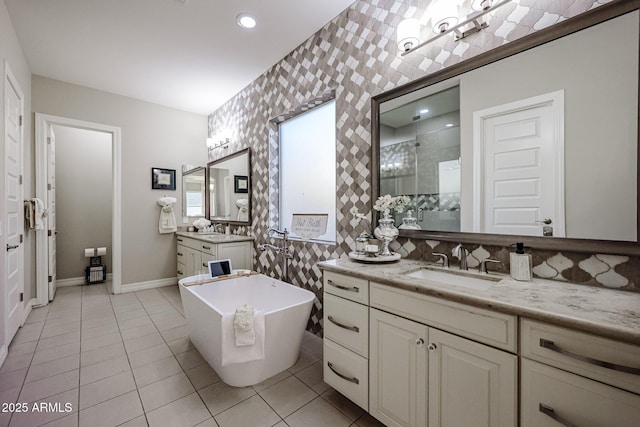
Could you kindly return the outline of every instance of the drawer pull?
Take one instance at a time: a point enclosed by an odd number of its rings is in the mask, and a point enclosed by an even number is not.
[[[351,326],[345,325],[341,323],[336,321],[332,316],[328,316],[328,320],[337,326],[344,329],[350,330],[355,332],[359,332],[359,327],[355,326]]]
[[[183,239],[177,238],[178,243],[179,242],[183,242]]]
[[[211,250],[211,247],[209,246],[202,245],[202,248],[207,250]]]
[[[184,256],[183,253],[179,252],[176,254],[179,256]]]
[[[183,272],[179,270],[177,272],[178,275],[183,275]]]
[[[555,413],[554,409],[549,406],[545,405],[546,404],[539,403],[539,411],[555,420],[556,421],[566,427],[577,427],[577,425],[570,422],[561,417]]]
[[[327,280],[327,283],[335,288],[347,291],[359,293],[359,288],[357,287],[347,287],[340,285],[336,284],[331,280]]]
[[[636,368],[612,363],[577,354],[563,349],[556,345],[553,341],[542,338],[540,338],[540,346],[575,359],[598,366],[635,375],[640,375],[640,368]]]
[[[343,379],[350,382],[357,384],[359,384],[359,380],[357,378],[353,377],[348,377],[336,371],[331,362],[327,362],[328,367],[338,376]]]
[[[206,268],[208,268],[208,265],[206,263],[202,263],[202,266]]]

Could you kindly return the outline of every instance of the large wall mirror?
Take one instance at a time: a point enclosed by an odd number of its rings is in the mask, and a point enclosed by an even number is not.
[[[640,254],[638,242],[638,65],[640,15],[637,0],[611,3],[376,97],[372,98],[373,137],[374,197],[385,194],[410,196],[412,211],[421,230],[401,230],[401,236],[505,245],[521,239],[536,248],[631,254]],[[402,223],[403,212],[396,219],[397,225]]]
[[[251,224],[251,155],[250,148],[240,151],[211,162],[207,166],[207,180],[208,184],[207,199],[207,215],[210,220],[215,222],[245,225]]]

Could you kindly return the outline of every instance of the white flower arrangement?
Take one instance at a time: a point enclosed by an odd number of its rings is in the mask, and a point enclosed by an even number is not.
[[[355,218],[356,224],[360,224],[361,220],[362,221],[366,222],[365,229],[361,235],[367,237],[372,236],[370,223],[369,214],[363,214],[359,212],[358,208],[354,206],[350,211],[351,215]]]
[[[382,213],[389,214],[392,210],[398,213],[402,213],[409,204],[411,200],[409,196],[397,196],[393,197],[387,193],[386,195],[378,197],[373,207],[373,209],[378,211]]]
[[[211,221],[205,218],[200,218],[193,221],[193,226],[197,228],[198,229],[203,229],[211,225]]]

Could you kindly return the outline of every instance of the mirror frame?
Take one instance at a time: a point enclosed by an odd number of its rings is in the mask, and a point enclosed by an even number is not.
[[[205,194],[205,201],[206,205],[205,214],[205,218],[209,219],[212,223],[216,223],[245,226],[252,226],[252,183],[251,152],[251,148],[247,147],[234,153],[225,156],[208,163],[206,164],[205,181],[207,185],[207,190]],[[248,221],[227,220],[213,219],[210,216],[210,191],[208,191],[208,187],[210,176],[210,167],[235,157],[242,156],[240,155],[247,154],[247,164],[248,174],[247,172],[249,190],[247,194],[248,202]]]
[[[418,90],[522,52],[636,10],[640,9],[640,0],[619,0],[601,6],[534,33],[441,70],[375,96],[371,97],[371,197],[372,203],[379,196],[380,182],[380,160],[379,155],[380,141],[380,104]],[[400,230],[400,236],[414,239],[446,241],[464,243],[470,243],[499,246],[508,246],[516,241],[523,242],[528,247],[545,250],[598,253],[636,256],[640,256],[640,196],[637,195],[637,241],[617,241],[571,238],[561,238],[530,236],[506,235],[483,233],[432,231],[424,230]],[[640,142],[640,101],[639,99],[638,138]],[[637,183],[640,190],[640,164],[639,164]],[[640,160],[640,148],[637,159]]]

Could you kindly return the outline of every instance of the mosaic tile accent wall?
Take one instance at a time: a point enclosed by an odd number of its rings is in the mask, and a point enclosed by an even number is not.
[[[400,58],[395,43],[395,28],[402,19],[409,17],[423,18],[431,1],[359,0],[208,117],[210,135],[222,128],[232,128],[231,146],[227,150],[217,149],[209,152],[210,161],[249,146],[252,150],[252,178],[253,223],[251,227],[234,228],[235,233],[256,235],[256,245],[266,242],[277,243],[274,239],[267,238],[270,214],[277,208],[270,200],[270,147],[277,143],[277,133],[269,122],[335,90],[336,105],[337,165],[337,245],[332,246],[309,243],[294,243],[295,255],[290,264],[290,282],[315,292],[317,297],[308,329],[318,334],[322,329],[322,295],[321,272],[316,266],[317,261],[344,256],[354,247],[355,227],[349,212],[354,205],[361,213],[371,210],[370,187],[370,97],[434,72],[608,2],[604,0],[518,0],[497,10],[487,29],[459,42],[445,37],[413,54]],[[538,276],[639,291],[639,260],[620,256],[559,253],[535,251],[534,273]],[[431,250],[439,252],[449,250],[452,243],[401,239],[391,247],[407,257],[431,259]],[[270,251],[256,252],[254,261],[256,270],[279,277],[281,273],[281,259]],[[479,247],[473,248],[470,265],[477,265],[478,259],[491,255],[504,261],[508,260],[508,248]]]

